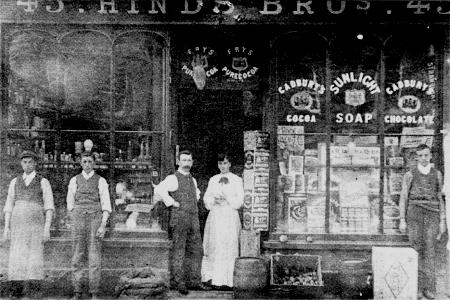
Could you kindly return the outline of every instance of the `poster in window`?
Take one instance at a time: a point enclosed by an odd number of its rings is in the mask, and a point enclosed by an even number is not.
[[[295,191],[295,176],[293,175],[287,175],[282,177],[284,177],[284,193],[294,193]]]
[[[398,174],[394,173],[389,176],[389,183],[390,195],[400,195],[402,188],[402,182],[403,176],[400,174]]]
[[[306,176],[302,174],[296,174],[295,177],[295,193],[306,193]]]
[[[307,210],[307,198],[303,195],[296,196],[289,196],[289,232],[306,232]]]
[[[297,156],[291,155],[289,158],[289,174],[303,174],[304,164],[304,157],[302,156]]]
[[[404,127],[402,130],[402,135],[400,140],[400,144],[402,148],[413,148],[418,146],[421,144],[425,144],[431,148],[433,144],[433,140],[434,130],[432,129],[428,129],[416,127]]]

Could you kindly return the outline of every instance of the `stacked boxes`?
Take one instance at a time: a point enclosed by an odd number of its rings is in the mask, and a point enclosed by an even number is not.
[[[244,220],[243,229],[265,230],[269,229],[269,134],[261,131],[248,131],[244,133],[244,141],[245,161],[243,178],[244,182],[244,211],[243,216]]]

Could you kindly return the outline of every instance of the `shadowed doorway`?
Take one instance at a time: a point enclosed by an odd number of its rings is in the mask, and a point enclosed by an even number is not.
[[[261,130],[262,124],[261,108],[262,104],[261,97],[252,91],[232,90],[189,90],[180,91],[178,101],[178,142],[181,150],[188,149],[193,152],[194,162],[192,173],[197,180],[201,195],[201,200],[199,204],[199,214],[202,233],[208,212],[204,207],[202,200],[210,178],[219,172],[217,165],[217,153],[227,152],[232,158],[231,172],[242,177],[244,161],[243,140],[243,132],[250,130]]]

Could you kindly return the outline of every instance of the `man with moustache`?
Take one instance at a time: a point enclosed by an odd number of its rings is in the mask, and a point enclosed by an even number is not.
[[[182,294],[188,294],[190,290],[207,290],[212,289],[201,283],[201,266],[203,255],[203,250],[199,223],[197,202],[200,197],[200,192],[197,186],[197,182],[190,173],[193,162],[192,153],[186,150],[180,152],[179,163],[179,169],[173,174],[169,175],[159,184],[155,187],[154,192],[160,196],[167,207],[171,207],[171,212],[170,225],[172,234],[171,273],[171,287],[177,290]]]

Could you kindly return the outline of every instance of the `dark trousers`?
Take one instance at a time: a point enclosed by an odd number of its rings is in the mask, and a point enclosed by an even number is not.
[[[171,276],[172,284],[179,286],[187,285],[188,286],[193,286],[201,283],[201,266],[203,255],[203,247],[200,232],[198,214],[193,214],[177,211],[172,211],[171,221],[170,221],[172,237],[171,263]]]
[[[418,287],[419,291],[428,290],[435,293],[436,291],[436,261],[435,263],[437,238],[439,231],[440,218],[439,213],[428,210],[416,205],[409,205],[407,213],[407,218],[408,234],[409,240],[412,246],[418,253],[418,267],[419,271],[418,276]]]
[[[96,233],[101,224],[102,216],[102,212],[86,213],[80,211],[75,208],[73,212],[73,227],[72,231],[73,251],[72,264],[74,292],[78,293],[82,293],[81,283],[83,272],[83,266],[82,261],[83,257],[88,257],[89,271],[89,289],[90,293],[98,293],[99,289],[101,274],[101,252],[102,240],[96,237]]]
[[[22,298],[20,297],[26,296],[33,299],[38,299],[42,297],[41,284],[41,280],[29,280],[25,281],[11,281],[10,284],[10,293],[11,297],[18,298]]]

